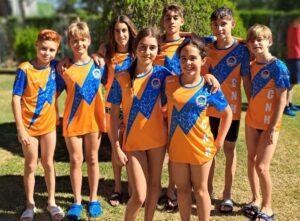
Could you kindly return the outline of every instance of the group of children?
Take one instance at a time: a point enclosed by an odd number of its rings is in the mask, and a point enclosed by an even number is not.
[[[53,160],[56,137],[55,130],[58,116],[56,99],[64,89],[67,94],[63,119],[63,132],[70,159],[70,175],[74,201],[67,213],[68,220],[79,220],[83,209],[81,193],[82,179],[81,165],[86,159],[90,196],[89,194],[88,213],[89,217],[99,217],[103,211],[97,197],[99,175],[98,153],[102,132],[108,132],[112,148],[112,162],[115,181],[114,192],[109,199],[112,206],[117,206],[122,197],[121,176],[122,166],[126,166],[129,186],[129,198],[125,211],[124,220],[136,220],[141,206],[145,205],[144,221],[153,220],[154,214],[161,191],[161,173],[166,151],[169,156],[169,183],[166,195],[167,208],[175,209],[178,203],[181,220],[190,220],[192,199],[191,192],[195,195],[199,221],[209,221],[213,191],[213,177],[216,154],[223,145],[226,160],[225,171],[225,183],[219,212],[231,212],[233,208],[231,191],[236,165],[236,141],[238,136],[241,112],[241,79],[249,103],[246,118],[246,141],[248,153],[248,176],[253,198],[243,209],[245,215],[256,221],[271,221],[274,217],[271,202],[272,185],[269,168],[277,142],[282,114],[286,100],[286,93],[289,86],[289,73],[284,63],[270,54],[269,48],[272,44],[272,35],[270,29],[263,25],[254,25],[248,31],[246,43],[232,36],[231,32],[235,25],[232,11],[225,7],[218,8],[211,14],[211,23],[212,33],[215,38],[201,38],[193,33],[181,33],[180,28],[184,23],[184,13],[180,6],[172,4],[163,9],[162,22],[165,33],[161,35],[153,28],[145,28],[138,32],[127,16],[119,16],[114,19],[108,33],[109,42],[99,48],[98,55],[88,56],[88,49],[91,39],[87,25],[83,22],[72,23],[68,29],[68,44],[73,53],[73,58],[61,65],[67,65],[61,74],[57,73],[57,63],[54,59],[60,43],[60,36],[53,30],[44,30],[40,32],[36,43],[37,55],[34,59],[19,66],[13,90],[13,109],[19,138],[25,158],[24,181],[26,197],[26,209],[21,216],[21,221],[32,220],[35,212],[34,193],[34,173],[37,165],[38,145],[41,145],[41,161],[44,168],[48,195],[48,210],[54,220],[61,220],[64,216],[64,212],[55,202],[55,174]],[[104,105],[100,83],[105,85],[106,93]],[[251,62],[249,49],[254,58]]]

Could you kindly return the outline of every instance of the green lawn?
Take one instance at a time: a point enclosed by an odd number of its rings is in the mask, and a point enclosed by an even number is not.
[[[22,175],[24,158],[17,140],[13,117],[10,106],[11,92],[14,76],[12,75],[0,75],[0,169],[0,220],[11,221],[18,220],[21,213],[24,208],[24,194],[22,180]],[[279,221],[293,221],[300,220],[300,172],[300,134],[299,130],[300,124],[300,112],[296,118],[284,116],[280,138],[271,168],[273,180],[273,207]],[[241,215],[241,208],[243,204],[248,202],[251,198],[249,187],[246,174],[246,148],[244,138],[244,114],[243,112],[238,144],[237,148],[238,152],[238,166],[232,196],[236,204],[233,214],[222,216],[213,206],[211,220],[240,221],[248,219]],[[113,178],[110,160],[110,149],[107,144],[107,139],[103,139],[100,154],[100,166],[101,178],[98,192],[99,198],[104,208],[104,212],[99,220],[122,220],[123,215],[125,208],[125,204],[113,209],[107,202],[107,198],[113,189]],[[72,196],[69,178],[69,169],[68,156],[59,127],[58,134],[58,142],[55,156],[57,177],[57,192],[56,196],[57,202],[63,209],[67,210],[68,206],[72,201]],[[41,165],[39,164],[36,179],[35,197],[38,210],[35,220],[42,221],[46,221],[50,220],[50,216],[46,212],[46,207],[47,195],[42,172]],[[215,176],[215,193],[220,196],[223,186],[224,157],[222,153],[219,153],[217,169]],[[168,213],[164,211],[156,211],[154,220],[179,220],[179,213]],[[88,188],[86,172],[84,176],[83,189],[84,200],[87,200]],[[295,91],[294,100],[299,106],[300,102],[300,86],[297,86]],[[164,188],[167,183],[167,176],[166,165],[164,165],[164,170],[162,180]],[[125,171],[123,177],[125,190],[127,184]],[[196,211],[193,210],[192,220],[197,220]],[[86,214],[84,214],[84,220],[87,220]],[[139,219],[142,220],[142,212]],[[60,104],[64,103],[62,98]],[[85,165],[83,170],[86,171]]]

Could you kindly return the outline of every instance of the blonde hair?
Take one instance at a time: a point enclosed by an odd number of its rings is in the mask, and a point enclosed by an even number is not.
[[[251,26],[248,31],[246,40],[247,42],[252,41],[258,38],[268,39],[268,40],[272,41],[272,33],[269,27],[266,26],[261,24],[256,24],[252,26]]]
[[[88,26],[86,22],[78,21],[80,22],[73,22],[68,28],[68,41],[72,38],[90,38],[90,32]]]

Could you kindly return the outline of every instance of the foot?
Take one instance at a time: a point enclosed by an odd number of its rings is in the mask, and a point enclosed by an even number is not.
[[[300,107],[292,103],[290,103],[289,106],[292,111],[300,111]]]
[[[34,208],[27,208],[22,214],[20,218],[20,221],[32,221],[35,213],[36,213],[36,207],[32,207]]]
[[[233,201],[230,199],[223,199],[220,205],[219,210],[222,213],[229,213],[233,211]]]
[[[292,111],[290,107],[285,107],[284,112],[285,115],[292,116],[292,117],[296,116],[296,114],[293,110]]]
[[[257,216],[256,217],[255,221],[272,221],[275,219],[275,215],[274,213],[270,214],[269,214],[262,212],[258,212]]]
[[[88,206],[89,216],[92,217],[97,217],[101,215],[103,211],[102,207],[99,201],[91,201],[93,202],[89,202]]]
[[[114,207],[116,207],[122,202],[123,194],[118,192],[115,192],[111,194],[109,200],[110,205]]]
[[[166,205],[165,203],[165,208],[166,210],[174,212],[175,211],[178,209],[178,204],[176,195],[174,198],[169,198],[171,197],[167,196]]]
[[[61,221],[64,217],[65,216],[64,211],[61,209],[62,208],[56,205],[52,205],[54,206],[49,206],[48,205],[47,210],[50,214],[52,219],[52,221]]]
[[[80,204],[72,203],[74,204],[71,204],[69,209],[67,213],[67,215],[68,219],[73,221],[74,220],[80,220],[81,215],[83,208],[84,207]]]
[[[257,215],[259,211],[259,206],[257,205],[252,202],[253,203],[249,203],[245,205],[242,209],[244,215],[249,218],[252,219],[254,219]]]

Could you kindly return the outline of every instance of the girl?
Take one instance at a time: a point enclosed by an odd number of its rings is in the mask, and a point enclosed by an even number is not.
[[[57,117],[55,108],[56,100],[55,96],[56,90],[56,82],[58,78],[56,67],[57,61],[53,60],[55,57],[60,44],[61,38],[57,32],[49,29],[45,29],[39,32],[36,44],[36,58],[30,61],[25,62],[19,65],[16,78],[13,89],[12,106],[18,134],[18,140],[22,145],[22,149],[25,159],[23,180],[25,189],[26,199],[26,210],[22,213],[20,221],[32,221],[36,210],[34,196],[35,177],[34,176],[37,167],[38,157],[38,148],[40,143],[41,149],[41,162],[44,169],[46,185],[48,192],[48,204],[47,209],[51,215],[52,219],[56,221],[63,219],[64,213],[61,208],[56,205],[55,200],[55,173],[53,160],[56,142],[56,123]]]
[[[207,84],[201,75],[201,67],[204,63],[206,55],[206,50],[204,44],[198,36],[192,34],[190,39],[184,42],[178,49],[180,56],[181,76],[171,76],[166,78],[166,90],[168,117],[169,153],[174,180],[177,187],[179,208],[181,220],[186,221],[190,220],[191,207],[192,203],[191,193],[193,188],[195,195],[198,213],[198,219],[201,221],[209,221],[211,205],[207,185],[209,172],[213,157],[222,145],[230,125],[232,114],[231,110],[221,91],[212,94],[210,91],[211,86]],[[213,105],[220,111],[221,117],[221,122],[218,136],[215,141],[210,130],[209,121],[206,113],[208,105]]]
[[[128,173],[128,177],[132,192],[126,208],[125,216],[125,220],[131,221],[136,220],[138,213],[145,201],[145,216],[144,220],[148,221],[152,220],[160,191],[160,185],[161,173],[167,139],[166,127],[160,107],[161,93],[165,78],[170,72],[162,66],[153,66],[153,62],[158,52],[158,42],[159,36],[153,28],[146,28],[139,32],[133,46],[136,57],[136,59],[129,71],[122,72],[115,76],[110,93],[107,100],[112,103],[110,126],[111,124],[110,137],[114,153],[120,165],[126,165]],[[124,120],[125,128],[123,146],[122,150],[118,137],[118,128],[120,106],[121,104],[124,112]]]
[[[101,137],[101,132],[105,131],[105,124],[104,107],[100,84],[104,69],[100,69],[94,62],[88,54],[88,48],[91,42],[90,33],[86,22],[75,22],[70,25],[68,29],[68,44],[73,53],[73,57],[72,64],[62,75],[65,84],[67,95],[65,105],[65,109],[63,117],[63,132],[70,159],[70,176],[74,198],[74,202],[70,207],[67,214],[69,219],[79,220],[82,212],[83,207],[81,204],[82,198],[81,194],[82,180],[82,168],[83,158],[86,160],[90,194],[89,195],[88,213],[90,217],[98,217],[102,212],[102,208],[100,203],[97,199],[97,195],[99,176],[98,154]]]
[[[269,52],[269,48],[272,44],[272,34],[270,29],[266,26],[257,24],[250,28],[247,35],[247,43],[250,50],[254,55],[255,59],[251,64],[251,78],[252,84],[251,95],[246,117],[246,139],[248,154],[248,177],[252,193],[252,201],[244,207],[244,214],[248,217],[253,218],[257,221],[272,221],[274,216],[271,204],[272,184],[269,168],[277,144],[282,115],[286,102],[286,97],[289,86],[289,73],[285,64],[276,58]],[[262,202],[260,212],[257,211],[261,200],[259,190],[259,184],[262,195]]]

